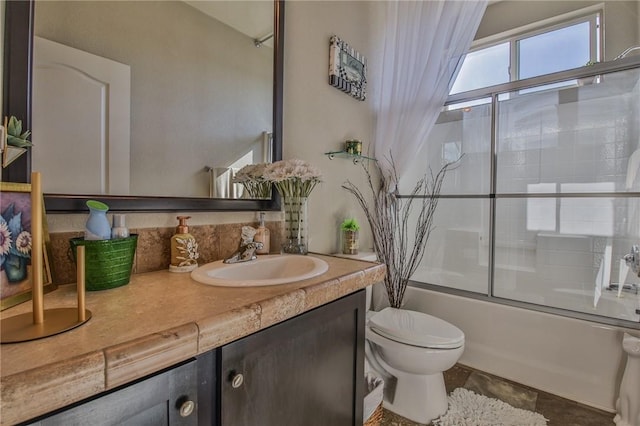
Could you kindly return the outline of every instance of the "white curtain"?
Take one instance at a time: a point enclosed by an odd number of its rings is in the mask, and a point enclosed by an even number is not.
[[[487,6],[487,0],[446,0],[442,1],[391,1],[376,3],[377,19],[382,29],[378,43],[383,53],[371,70],[372,78],[379,84],[372,85],[372,100],[376,116],[374,136],[374,154],[387,177],[392,177],[390,161],[392,157],[400,178],[408,163],[415,160],[415,153],[426,143],[428,135],[436,120],[448,95],[450,84],[461,57],[467,52]]]

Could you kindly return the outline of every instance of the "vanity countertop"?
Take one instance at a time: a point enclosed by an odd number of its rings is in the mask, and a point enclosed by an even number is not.
[[[329,270],[320,276],[295,283],[263,287],[227,288],[204,285],[192,280],[189,273],[176,273],[161,271],[133,275],[129,284],[118,288],[86,293],[86,306],[92,313],[92,318],[85,324],[65,333],[25,343],[0,345],[0,425],[8,425],[27,420],[137,379],[243,337],[354,292],[383,279],[386,270],[384,265],[369,262],[317,255],[329,263]],[[75,285],[65,285],[44,297],[44,309],[76,306]],[[31,311],[31,303],[24,303],[0,313],[3,318]]]

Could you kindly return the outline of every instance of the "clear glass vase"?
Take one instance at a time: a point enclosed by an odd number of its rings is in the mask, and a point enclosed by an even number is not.
[[[308,231],[307,208],[307,197],[285,197],[283,199],[283,206],[285,215],[284,222],[284,240],[282,246],[282,253],[307,255],[308,251]]]

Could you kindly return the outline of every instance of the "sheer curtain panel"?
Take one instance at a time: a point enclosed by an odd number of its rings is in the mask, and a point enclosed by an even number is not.
[[[382,29],[377,42],[383,55],[373,59],[372,78],[378,80],[372,89],[372,100],[376,116],[374,138],[374,154],[387,178],[392,178],[391,163],[392,157],[400,178],[407,165],[425,142],[447,97],[458,64],[469,48],[487,5],[487,0],[447,0],[443,1],[388,1],[374,3],[374,14]]]

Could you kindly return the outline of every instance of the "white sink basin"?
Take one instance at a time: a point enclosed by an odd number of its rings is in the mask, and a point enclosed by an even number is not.
[[[251,261],[226,265],[222,260],[206,264],[192,271],[191,277],[200,283],[217,286],[236,287],[247,287],[277,285],[308,279],[322,274],[328,270],[328,264],[323,260],[315,257],[302,255],[265,255]]]

